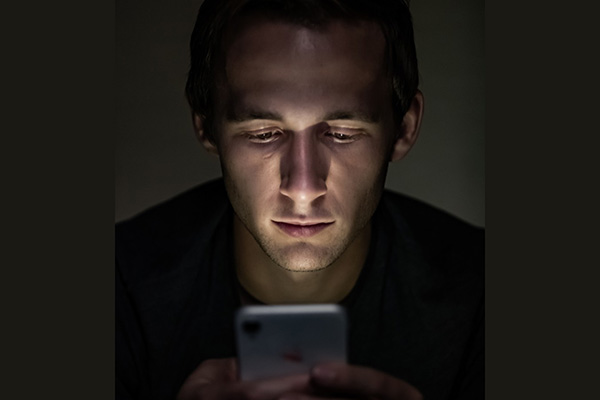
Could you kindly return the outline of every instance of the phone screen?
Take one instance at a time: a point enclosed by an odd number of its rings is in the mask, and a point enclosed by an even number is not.
[[[245,306],[237,310],[235,323],[240,379],[245,380],[262,379],[307,372],[314,366],[320,363],[333,361],[346,362],[346,312],[341,306],[334,304]]]

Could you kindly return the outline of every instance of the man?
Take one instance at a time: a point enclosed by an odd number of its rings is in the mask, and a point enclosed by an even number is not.
[[[402,159],[416,142],[423,113],[423,96],[418,89],[418,77],[410,12],[403,1],[206,0],[202,5],[191,41],[191,66],[186,89],[198,138],[207,150],[219,156],[224,179],[204,184],[117,227],[117,398],[247,398],[321,398],[468,399],[483,398],[483,232],[429,206],[383,189],[388,163]],[[232,313],[242,304],[289,304],[329,302],[345,305],[349,319],[349,364],[319,365],[308,374],[254,382],[237,381]]]

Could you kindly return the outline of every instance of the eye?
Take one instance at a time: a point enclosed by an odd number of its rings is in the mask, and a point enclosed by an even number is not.
[[[255,133],[246,133],[246,137],[253,143],[269,143],[274,141],[278,139],[282,132],[278,130],[273,130],[271,131],[266,131]]]
[[[339,132],[333,131],[327,131],[325,135],[332,138],[336,143],[348,143],[352,142],[356,139],[356,135],[351,135]]]

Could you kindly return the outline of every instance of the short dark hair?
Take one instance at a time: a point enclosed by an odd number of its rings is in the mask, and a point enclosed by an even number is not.
[[[333,19],[356,20],[370,20],[379,24],[386,39],[386,57],[393,87],[393,108],[396,121],[401,121],[409,107],[418,89],[418,70],[412,20],[408,5],[408,0],[205,0],[200,8],[190,42],[191,62],[186,85],[186,96],[193,113],[203,116],[205,120],[205,135],[214,142],[213,123],[213,103],[215,75],[218,52],[222,47],[222,40],[229,23],[234,17],[250,15],[263,15],[309,27],[319,27]]]

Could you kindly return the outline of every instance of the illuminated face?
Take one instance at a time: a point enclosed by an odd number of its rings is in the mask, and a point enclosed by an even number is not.
[[[237,217],[271,260],[285,269],[295,271],[315,271],[331,266],[365,231],[382,194],[388,163],[394,156],[394,126],[391,100],[392,92],[384,61],[385,38],[376,24],[332,22],[323,29],[315,30],[283,22],[255,21],[237,26],[227,42],[223,70],[218,78],[215,110],[216,146],[212,149],[219,154],[226,188]]]

